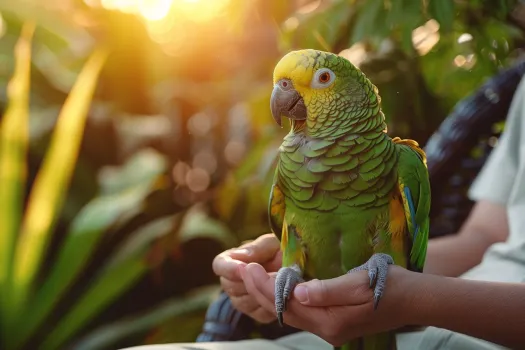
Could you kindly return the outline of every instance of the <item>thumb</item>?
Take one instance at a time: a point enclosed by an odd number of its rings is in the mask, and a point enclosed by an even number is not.
[[[273,234],[266,234],[259,237],[255,240],[239,247],[239,248],[230,251],[228,255],[233,259],[239,260],[248,263],[254,262],[256,263],[263,264],[272,260],[280,250],[280,243],[277,237]]]
[[[365,304],[371,301],[373,296],[370,291],[368,275],[365,270],[344,275],[333,279],[321,280],[313,280],[297,285],[294,291],[294,298],[304,305],[321,307],[326,306],[332,306],[355,305]]]

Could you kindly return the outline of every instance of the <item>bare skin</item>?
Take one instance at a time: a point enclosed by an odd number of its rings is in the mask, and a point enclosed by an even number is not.
[[[430,325],[453,330],[506,345],[517,339],[517,333],[512,334],[514,327],[507,327],[510,322],[517,327],[523,327],[523,320],[510,321],[510,311],[520,310],[516,303],[520,302],[519,297],[525,296],[522,285],[474,282],[421,274],[414,274],[398,267],[391,267],[391,273],[401,275],[387,280],[386,294],[391,302],[381,301],[382,305],[374,314],[368,314],[367,303],[374,297],[367,283],[361,284],[355,278],[367,275],[361,272],[323,282],[313,281],[306,283],[321,283],[327,291],[323,292],[330,305],[326,305],[321,300],[301,305],[296,298],[301,288],[297,289],[290,301],[290,309],[285,314],[285,322],[302,329],[317,329],[317,334],[334,344],[340,339],[334,332],[339,331],[347,341],[349,336],[358,336],[399,327],[406,324]],[[265,288],[274,285],[275,273],[281,265],[281,255],[277,238],[272,234],[267,234],[235,250],[226,251],[215,258],[213,265],[214,272],[221,277],[221,286],[230,295],[234,307],[262,323],[269,323],[276,319],[272,296],[264,294]],[[494,243],[505,241],[508,236],[508,226],[505,206],[482,200],[476,204],[461,230],[456,234],[429,241],[425,273],[445,276],[456,277],[480,263],[484,253]],[[305,312],[313,312],[311,306],[322,306],[331,314],[332,307],[341,306],[334,303],[339,292],[341,298],[352,298],[345,307],[352,307],[353,311],[345,311],[349,321],[330,326],[329,332],[320,334],[327,320],[314,315],[301,319]],[[504,316],[501,333],[494,327],[496,314]],[[412,316],[424,314],[429,319],[415,321]],[[404,293],[396,292],[396,283],[410,285],[399,289]],[[240,276],[247,266],[248,273],[245,282]],[[407,308],[399,309],[407,298],[411,300]],[[308,320],[317,321],[317,325],[308,324]],[[337,283],[344,285],[343,289],[336,288]],[[293,305],[303,307],[298,312]],[[405,293],[408,289],[420,292]],[[257,264],[263,265],[263,270],[258,269]],[[353,334],[346,328],[345,324],[352,329]],[[344,288],[353,288],[353,293]],[[497,297],[498,293],[503,294],[502,298]],[[458,311],[458,317],[451,316]],[[356,316],[361,324],[356,324]],[[477,313],[471,311],[476,308]],[[490,330],[485,329],[490,325]]]
[[[277,238],[272,234],[266,234],[249,243],[243,245],[238,248],[225,251],[217,256],[214,260],[212,266],[214,271],[220,278],[221,287],[229,296],[235,308],[245,314],[262,323],[270,323],[276,319],[275,313],[266,311],[256,300],[253,296],[248,293],[240,274],[240,268],[245,266],[249,263],[256,263],[260,264],[269,272],[276,272],[281,266],[281,254],[279,249],[280,244]]]
[[[519,284],[482,282],[462,279],[415,273],[396,266],[391,266],[386,284],[386,291],[377,310],[373,310],[373,294],[369,287],[369,280],[366,272],[362,271],[349,274],[330,280],[314,280],[300,284],[296,288],[283,318],[287,324],[316,334],[335,346],[339,346],[350,340],[360,336],[388,330],[411,324],[445,328],[512,348],[518,348],[523,345],[523,330],[525,326],[525,284]],[[274,311],[274,296],[275,276],[270,276],[260,265],[253,263],[242,269],[247,290],[263,308],[270,312]]]
[[[499,242],[503,242],[507,239],[509,230],[508,226],[506,208],[502,205],[483,200],[475,205],[469,216],[460,230],[457,234],[451,235],[430,240],[428,245],[426,262],[424,272],[434,274],[452,277],[457,277],[480,263],[485,252],[492,245]]]

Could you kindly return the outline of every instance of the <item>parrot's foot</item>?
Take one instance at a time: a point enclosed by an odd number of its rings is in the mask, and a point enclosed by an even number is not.
[[[388,270],[388,265],[395,263],[390,255],[382,253],[375,254],[364,264],[348,271],[348,273],[365,270],[367,270],[370,281],[370,288],[375,284],[374,293],[374,309],[377,309],[378,303],[382,296],[385,287]]]
[[[287,301],[292,293],[296,285],[304,281],[301,275],[301,269],[296,265],[289,267],[282,267],[278,272],[276,277],[275,288],[275,305],[278,321],[280,326],[283,327],[283,312],[286,311],[286,307]]]

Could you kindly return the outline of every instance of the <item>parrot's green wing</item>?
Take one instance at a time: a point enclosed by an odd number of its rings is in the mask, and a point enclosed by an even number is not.
[[[270,193],[268,208],[268,213],[269,217],[270,227],[274,234],[280,239],[281,239],[283,224],[284,220],[285,206],[285,198],[283,193],[278,184],[278,172],[279,166],[277,166],[275,173],[272,187]]]
[[[429,230],[429,222],[430,200],[431,193],[425,154],[419,147],[415,141],[396,138],[392,140],[396,143],[399,155],[398,162],[398,185],[403,201],[404,208],[409,236],[411,240],[412,246],[409,257],[410,267],[417,271],[422,271],[424,266],[426,255]]]

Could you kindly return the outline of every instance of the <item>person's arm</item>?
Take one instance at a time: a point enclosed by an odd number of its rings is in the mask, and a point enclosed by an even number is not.
[[[412,272],[397,266],[390,266],[385,293],[380,302],[378,308],[374,310],[374,298],[366,271],[347,274],[337,278],[325,280],[313,280],[297,285],[284,315],[285,324],[314,333],[337,347],[360,336],[382,332],[408,325],[433,326],[447,329],[513,348],[521,348],[525,343],[525,312],[525,284],[519,284],[484,282]],[[258,304],[269,312],[275,313],[274,300],[275,276],[271,276],[259,264],[250,264],[240,269],[248,292],[257,300]]]
[[[413,324],[440,327],[506,346],[512,348],[522,348],[525,344],[525,335],[523,331],[525,327],[525,284],[518,284],[485,282],[429,275],[419,274],[416,279],[418,283],[413,284],[414,292],[414,301],[407,304],[408,318],[409,324]]]
[[[477,202],[470,216],[457,235],[430,240],[428,245],[425,272],[450,276],[458,276],[478,264],[488,247],[494,243],[506,240],[508,233],[507,215],[505,209],[516,181],[524,181],[517,178],[518,169],[523,166],[520,151],[525,143],[522,134],[525,111],[525,78],[523,78],[515,92],[505,125],[505,130],[480,173],[469,190],[469,198]]]
[[[455,277],[459,276],[480,263],[483,256],[486,251],[492,244],[505,241],[507,239],[509,230],[507,219],[507,214],[505,206],[491,202],[487,200],[480,200],[473,208],[468,218],[462,227],[459,233],[429,240],[428,244],[426,261],[424,271],[426,273]]]

